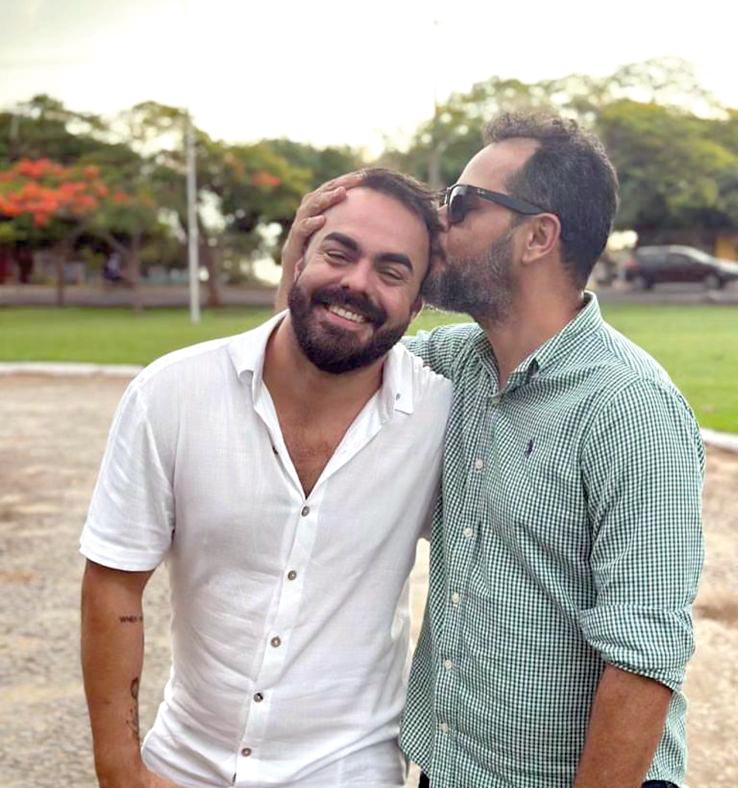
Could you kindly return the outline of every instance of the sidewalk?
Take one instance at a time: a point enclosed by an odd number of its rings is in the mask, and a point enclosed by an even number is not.
[[[97,286],[69,286],[65,288],[65,306],[110,307],[130,307],[132,291],[128,288],[118,287],[105,288]],[[13,285],[0,285],[0,306],[56,306],[56,292],[54,287],[42,285]],[[182,285],[143,285],[140,291],[143,308],[168,307],[184,307],[189,305],[189,289]],[[272,306],[274,302],[275,290],[269,287],[260,288],[224,286],[220,290],[223,306]],[[207,300],[206,287],[200,286],[200,302],[204,308]]]
[[[132,365],[106,365],[86,363],[60,362],[0,362],[0,377],[6,375],[40,375],[56,377],[70,376],[75,377],[88,377],[97,375],[105,377],[133,378],[143,367]],[[726,433],[704,428],[700,430],[705,444],[712,447],[738,454],[738,434]]]

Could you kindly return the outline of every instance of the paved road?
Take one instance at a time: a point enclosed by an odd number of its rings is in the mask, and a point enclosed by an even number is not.
[[[605,303],[684,304],[711,304],[738,305],[738,283],[733,283],[718,291],[710,291],[696,285],[660,285],[648,291],[635,291],[619,283],[612,287],[604,287],[597,290],[600,299]],[[70,287],[66,291],[66,303],[70,306],[128,306],[130,302],[130,291],[124,288]],[[53,306],[55,302],[55,291],[53,287],[33,285],[1,285],[0,290],[0,305],[16,305]],[[185,306],[189,305],[189,293],[185,286],[143,286],[142,291],[142,300],[145,307],[162,307]],[[272,306],[274,299],[274,290],[270,288],[254,288],[224,287],[221,292],[224,305]],[[204,304],[205,295],[201,293]]]
[[[78,640],[79,581],[83,564],[76,547],[112,413],[127,381],[118,378],[0,377],[0,788],[91,788],[95,785],[79,665]],[[689,675],[687,690],[690,700],[689,736],[691,745],[690,784],[694,788],[720,788],[738,785],[738,703],[738,606],[735,595],[735,558],[738,553],[738,535],[735,492],[738,487],[738,456],[711,451],[705,509],[708,558],[696,611],[699,649]],[[150,726],[167,673],[169,656],[166,574],[156,572],[145,597],[147,628],[146,659],[141,689],[141,721],[144,731]],[[427,580],[427,549],[422,550],[414,572],[412,602],[415,634],[422,614]]]

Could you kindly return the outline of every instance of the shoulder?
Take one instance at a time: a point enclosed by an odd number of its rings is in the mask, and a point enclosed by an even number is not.
[[[155,360],[141,371],[131,383],[131,390],[145,404],[153,404],[159,402],[172,404],[195,393],[202,394],[205,389],[221,387],[227,378],[234,378],[236,374],[229,350],[233,345],[247,340],[248,332],[244,334],[214,339],[188,346],[169,353]]]
[[[417,335],[405,338],[404,345],[412,353],[420,357],[433,371],[450,378],[453,377],[454,371],[462,363],[466,356],[484,337],[484,331],[475,323],[442,325],[429,331],[420,331]]]
[[[598,401],[593,409],[588,442],[601,445],[621,442],[633,447],[642,446],[643,450],[655,455],[666,446],[674,448],[680,446],[703,463],[704,452],[698,423],[692,410],[685,398],[662,366],[645,351],[610,327],[606,326],[597,339],[602,357],[602,372],[600,376]]]
[[[413,399],[416,405],[433,403],[447,409],[450,405],[453,387],[450,380],[435,371],[420,357],[413,353],[400,342],[392,349],[390,358],[397,375],[397,379],[403,387],[407,387],[412,391]]]

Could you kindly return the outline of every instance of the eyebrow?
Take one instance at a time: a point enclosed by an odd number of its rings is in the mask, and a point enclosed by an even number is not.
[[[375,258],[375,262],[383,262],[396,263],[405,267],[412,273],[414,268],[410,259],[407,255],[401,253],[391,252],[387,252],[379,254]],[[349,249],[354,252],[361,252],[360,247],[356,240],[349,236],[339,232],[335,231],[328,234],[324,237],[323,242],[334,241]]]

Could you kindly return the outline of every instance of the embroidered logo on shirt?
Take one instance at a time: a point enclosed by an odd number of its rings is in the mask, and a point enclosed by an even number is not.
[[[524,453],[526,458],[530,457],[534,449],[534,442],[531,438],[528,443],[526,449]]]

